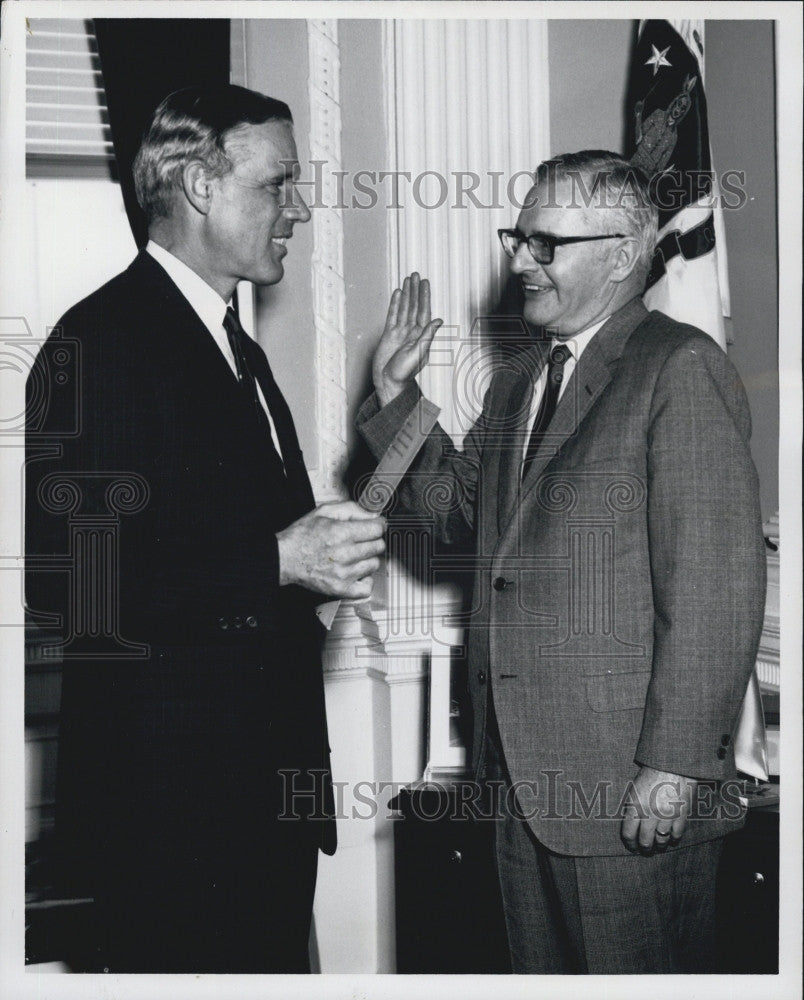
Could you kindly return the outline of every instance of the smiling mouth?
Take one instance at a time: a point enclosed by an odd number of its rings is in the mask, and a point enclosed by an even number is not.
[[[551,286],[546,286],[530,283],[522,282],[522,286],[525,292],[541,293],[553,290]]]
[[[272,237],[272,242],[284,247],[286,246],[287,240],[289,239],[288,235],[283,237]]]

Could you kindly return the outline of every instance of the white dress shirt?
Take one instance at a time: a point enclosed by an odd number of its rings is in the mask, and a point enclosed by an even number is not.
[[[564,376],[559,389],[559,402],[566,389],[567,385],[584,350],[609,317],[607,317],[583,331],[569,338],[563,339],[554,338],[550,345],[550,353],[558,344],[563,344],[570,350],[570,356],[565,362],[563,368]],[[523,457],[526,455],[530,436],[546,386],[548,365],[546,363],[535,383],[524,439]]]
[[[149,240],[145,249],[166,271],[181,293],[185,297],[213,338],[223,355],[236,379],[237,370],[235,361],[223,323],[229,303],[224,302],[217,292],[186,264],[154,241]],[[281,458],[282,454],[271,413],[258,382],[257,389],[259,400],[267,415],[274,445]]]

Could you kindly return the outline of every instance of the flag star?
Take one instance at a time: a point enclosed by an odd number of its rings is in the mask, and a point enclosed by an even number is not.
[[[660,52],[655,45],[651,45],[652,51],[652,57],[646,61],[645,66],[653,65],[653,75],[655,76],[660,68],[664,66],[669,67],[673,65],[665,58],[669,51],[670,45]]]

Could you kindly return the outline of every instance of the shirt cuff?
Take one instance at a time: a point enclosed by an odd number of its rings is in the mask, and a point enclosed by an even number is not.
[[[416,382],[411,380],[403,391],[389,403],[382,408],[375,392],[365,401],[358,412],[355,423],[358,430],[372,452],[377,459],[381,458],[396,435],[399,429],[417,404],[422,394]]]

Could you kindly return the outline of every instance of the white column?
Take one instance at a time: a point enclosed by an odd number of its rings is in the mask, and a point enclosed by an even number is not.
[[[530,182],[524,175],[549,154],[549,117],[546,22],[534,20],[406,20],[386,21],[386,88],[393,169],[410,175],[399,180],[403,209],[390,213],[389,255],[392,286],[415,269],[431,279],[434,313],[445,321],[420,381],[425,394],[442,407],[442,426],[460,441],[482,404],[483,388],[473,377],[455,379],[456,370],[476,373],[477,364],[460,366],[459,356],[471,348],[472,335],[496,306],[508,272],[496,235],[497,228],[513,225]]]
[[[425,722],[426,671],[431,638],[420,630],[404,637],[389,649],[379,642],[371,608],[344,603],[326,643],[324,661],[325,690],[337,814],[338,848],[334,857],[321,857],[315,904],[316,935],[322,972],[376,973],[395,972],[395,919],[393,819],[387,803],[402,786],[420,778],[424,767],[422,738]]]
[[[383,820],[373,806],[361,803],[360,795],[375,803],[374,785],[385,770],[382,744],[388,717],[385,693],[372,668],[383,652],[374,653],[351,604],[343,604],[327,642],[324,660],[326,702],[336,798],[338,849],[333,857],[320,856],[314,915],[321,972],[375,973],[391,969],[393,961],[393,924],[381,920],[380,909],[393,894],[384,883],[386,873],[393,873],[393,859],[388,836],[382,837]]]
[[[343,256],[343,211],[338,206],[336,174],[342,167],[341,136],[340,70],[337,24],[336,19],[314,19],[308,21],[309,96],[310,108],[310,157],[312,161],[323,161],[322,174],[323,205],[315,208],[312,215],[313,241],[312,273],[313,309],[316,337],[316,397],[318,449],[318,462],[312,474],[314,492],[318,502],[344,496],[342,479],[347,457],[345,298],[345,286]]]

